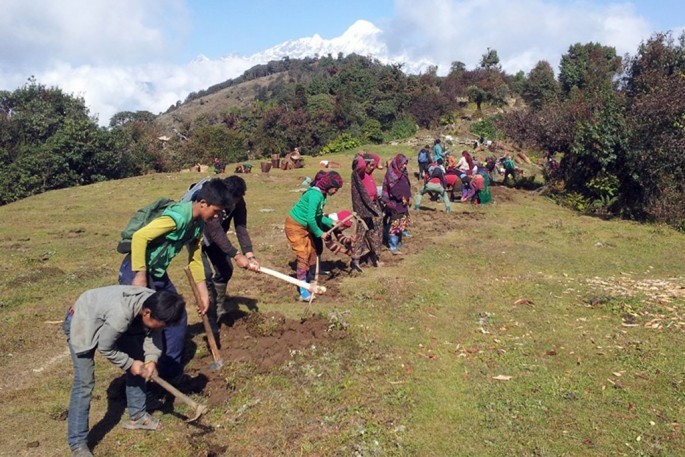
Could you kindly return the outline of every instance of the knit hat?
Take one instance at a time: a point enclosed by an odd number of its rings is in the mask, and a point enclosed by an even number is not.
[[[351,216],[352,214],[351,212],[346,210],[342,210],[337,213],[338,219],[339,220],[341,221]],[[344,224],[346,227],[350,227],[352,224],[351,220],[347,220]]]

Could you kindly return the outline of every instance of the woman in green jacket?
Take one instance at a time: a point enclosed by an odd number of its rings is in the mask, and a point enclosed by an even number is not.
[[[333,171],[329,172],[319,171],[311,183],[309,187],[291,210],[285,222],[285,234],[291,246],[297,257],[296,275],[299,280],[308,281],[313,277],[312,267],[316,265],[317,252],[321,252],[324,235],[324,229],[329,230],[334,224],[333,220],[323,215],[323,208],[326,203],[326,198],[335,194],[343,185],[342,177],[338,173]],[[303,288],[299,288],[300,299],[304,301],[309,300],[310,292]]]

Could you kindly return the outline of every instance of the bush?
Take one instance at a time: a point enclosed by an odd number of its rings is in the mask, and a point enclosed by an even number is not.
[[[579,193],[571,192],[572,193],[561,194],[557,195],[554,199],[563,206],[574,210],[583,213],[587,212],[590,205],[586,197]]]
[[[342,133],[335,138],[335,139],[324,146],[320,152],[320,155],[323,155],[331,153],[336,153],[341,152],[360,147],[362,144],[359,140],[346,133]]]
[[[389,132],[388,131],[387,138],[390,140],[413,137],[418,131],[417,124],[411,116],[404,116],[394,121]]]
[[[483,135],[485,138],[493,140],[497,139],[498,133],[495,124],[496,120],[496,116],[490,116],[480,121],[472,123],[470,128],[470,132],[478,136]]]
[[[375,144],[379,144],[383,143],[384,137],[381,128],[381,124],[379,120],[373,119],[367,119],[363,126],[363,131],[364,137],[367,141]]]

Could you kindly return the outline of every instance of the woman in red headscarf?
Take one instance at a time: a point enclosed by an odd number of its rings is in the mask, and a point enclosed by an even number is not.
[[[385,206],[386,229],[388,234],[388,245],[391,253],[395,255],[401,254],[398,249],[402,234],[408,228],[410,223],[408,210],[411,197],[411,187],[408,176],[407,169],[408,158],[402,154],[397,154],[390,163],[383,182],[382,191],[382,200]]]
[[[380,251],[382,243],[382,211],[378,202],[377,186],[372,174],[376,168],[383,168],[380,164],[380,158],[377,154],[360,152],[353,162],[353,166],[351,190],[351,195],[353,210],[366,224],[357,224],[356,240],[354,244],[351,267],[358,271],[362,271],[359,261],[366,254],[373,265],[377,267],[380,260]]]
[[[313,276],[312,268],[316,265],[317,252],[321,250],[323,245],[324,229],[329,230],[335,224],[331,219],[323,215],[323,208],[326,203],[326,198],[335,194],[343,185],[342,177],[335,171],[327,172],[319,170],[309,187],[291,210],[285,222],[285,234],[297,258],[296,274],[298,279],[308,282]],[[301,300],[310,300],[310,292],[303,288],[299,288]]]

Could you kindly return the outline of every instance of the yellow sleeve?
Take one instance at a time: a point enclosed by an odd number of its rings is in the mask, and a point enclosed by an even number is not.
[[[131,265],[133,271],[141,271],[146,270],[146,250],[148,245],[151,241],[176,229],[176,224],[172,218],[168,216],[162,216],[155,219],[148,224],[137,231],[133,234],[131,244]]]
[[[205,281],[205,273],[203,264],[202,259],[202,236],[193,244],[188,246],[189,248],[189,264],[188,264],[194,280],[197,283]]]

